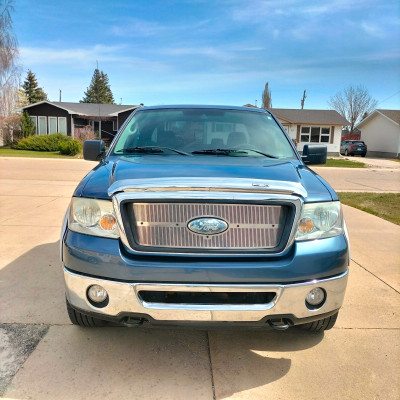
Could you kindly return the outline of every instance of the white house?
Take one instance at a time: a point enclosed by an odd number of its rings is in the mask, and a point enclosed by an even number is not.
[[[342,127],[350,123],[337,112],[333,110],[288,109],[271,108],[270,111],[276,116],[287,131],[292,139],[296,141],[298,150],[302,151],[304,144],[315,144],[319,143],[327,145],[328,155],[338,155],[340,148]]]
[[[357,128],[361,130],[361,138],[366,144],[368,148],[367,156],[371,156],[393,158],[399,158],[400,148],[400,110],[391,110],[377,109],[357,125]]]

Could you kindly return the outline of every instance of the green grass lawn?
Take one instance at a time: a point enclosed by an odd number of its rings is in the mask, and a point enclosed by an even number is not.
[[[365,167],[365,163],[356,161],[343,160],[339,159],[327,159],[327,163],[326,164],[318,165],[314,165],[317,167],[334,167],[353,168],[363,168]]]
[[[343,192],[339,192],[338,194],[340,201],[344,204],[351,206],[379,217],[396,224],[400,226],[400,193],[365,193]]]
[[[81,158],[81,156],[72,156],[62,155],[57,151],[58,152],[33,151],[23,150],[19,150],[8,148],[0,148],[0,157],[22,157],[45,158],[63,158],[68,159]]]

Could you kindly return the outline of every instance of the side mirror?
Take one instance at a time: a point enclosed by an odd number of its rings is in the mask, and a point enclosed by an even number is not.
[[[304,145],[302,158],[305,164],[312,165],[322,164],[326,164],[327,156],[327,147],[324,145]]]
[[[103,156],[105,153],[105,145],[103,141],[101,140],[86,140],[83,145],[83,155],[85,160],[95,161],[99,161]]]

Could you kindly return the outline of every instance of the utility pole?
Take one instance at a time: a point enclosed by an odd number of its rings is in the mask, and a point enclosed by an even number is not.
[[[304,90],[303,95],[303,97],[301,101],[301,109],[304,109],[304,105],[306,97],[307,97],[306,94],[306,90]]]

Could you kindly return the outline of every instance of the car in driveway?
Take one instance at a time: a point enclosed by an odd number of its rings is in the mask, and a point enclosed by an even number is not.
[[[100,162],[77,186],[66,214],[61,235],[61,253],[66,291],[67,310],[72,323],[82,326],[98,326],[108,322],[130,327],[146,325],[188,325],[198,327],[242,327],[284,329],[297,325],[314,332],[333,328],[344,298],[348,275],[349,241],[340,201],[331,186],[306,165],[326,163],[327,146],[305,145],[301,156],[279,121],[267,110],[225,106],[156,106],[136,109],[123,125],[107,151],[102,140],[84,142],[84,158]]]
[[[363,157],[365,157],[367,153],[367,146],[364,141],[358,140],[346,140],[341,143],[340,148],[340,154],[348,156],[348,155],[352,156],[359,155]]]

